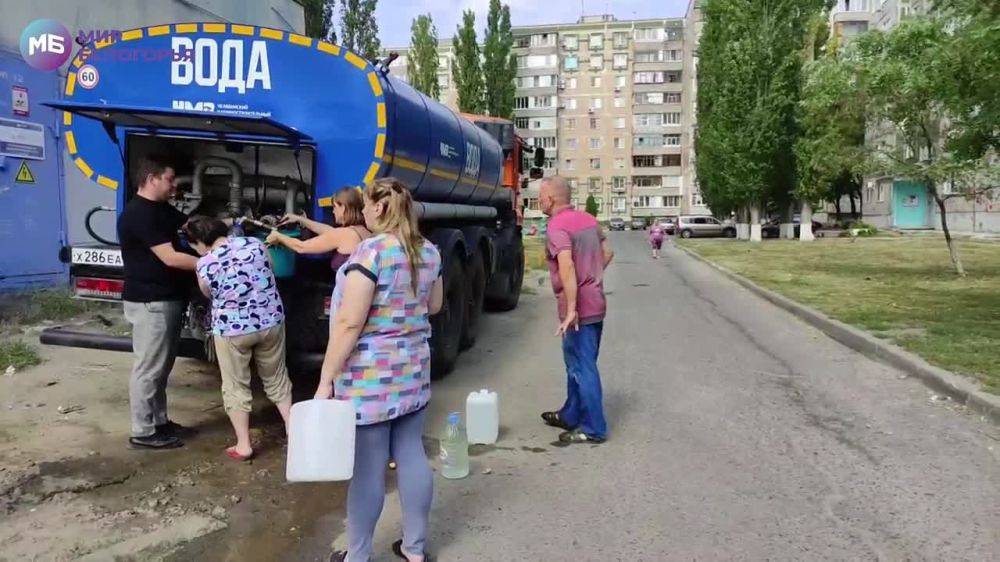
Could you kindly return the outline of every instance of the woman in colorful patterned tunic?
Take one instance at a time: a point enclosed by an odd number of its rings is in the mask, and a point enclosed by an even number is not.
[[[202,216],[192,218],[183,229],[191,245],[202,256],[197,263],[197,276],[202,292],[211,299],[213,340],[221,372],[223,403],[237,437],[237,444],[226,449],[227,456],[238,461],[249,460],[254,455],[249,432],[249,417],[252,399],[250,385],[252,360],[268,397],[277,407],[287,426],[291,402],[291,386],[285,361],[284,309],[263,243],[255,238],[228,236],[228,226],[218,219]]]
[[[441,259],[436,247],[419,234],[409,189],[395,178],[382,178],[365,189],[364,218],[374,236],[362,242],[338,273],[332,299],[329,343],[315,397],[351,400],[358,411],[354,475],[348,494],[348,551],[333,552],[332,561],[366,562],[371,558],[373,533],[384,503],[386,466],[391,456],[397,465],[398,485],[403,513],[403,539],[392,546],[397,555],[412,562],[422,562],[434,481],[422,442],[426,406],[430,397],[430,315],[437,313],[442,305]]]

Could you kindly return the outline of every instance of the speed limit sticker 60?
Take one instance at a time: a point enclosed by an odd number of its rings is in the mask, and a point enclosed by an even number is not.
[[[80,86],[87,89],[92,89],[98,84],[99,78],[98,70],[92,65],[86,64],[77,70],[77,81]]]

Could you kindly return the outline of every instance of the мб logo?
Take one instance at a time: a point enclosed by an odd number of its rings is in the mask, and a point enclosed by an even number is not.
[[[50,71],[58,68],[70,57],[72,49],[72,42],[70,34],[66,27],[53,19],[38,19],[31,22],[22,32],[19,45],[22,56],[29,65],[39,70]]]

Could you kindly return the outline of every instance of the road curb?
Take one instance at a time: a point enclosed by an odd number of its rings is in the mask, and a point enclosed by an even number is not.
[[[983,392],[972,382],[954,373],[932,365],[922,358],[895,345],[879,339],[868,333],[831,318],[819,311],[765,288],[742,276],[680,245],[674,245],[693,258],[713,268],[757,295],[798,317],[840,343],[867,356],[888,364],[920,379],[932,388],[948,395],[960,403],[985,416],[995,423],[1000,423],[1000,397]]]

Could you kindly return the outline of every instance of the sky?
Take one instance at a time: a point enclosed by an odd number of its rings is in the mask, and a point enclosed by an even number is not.
[[[513,26],[577,22],[580,16],[582,3],[584,13],[591,15],[612,12],[619,20],[628,19],[683,17],[689,0],[500,0],[510,6]],[[376,11],[380,39],[383,47],[404,47],[409,44],[411,21],[419,14],[430,13],[438,32],[438,37],[443,39],[454,35],[463,11],[472,8],[476,13],[477,34],[481,41],[486,22],[489,0],[379,0]]]

